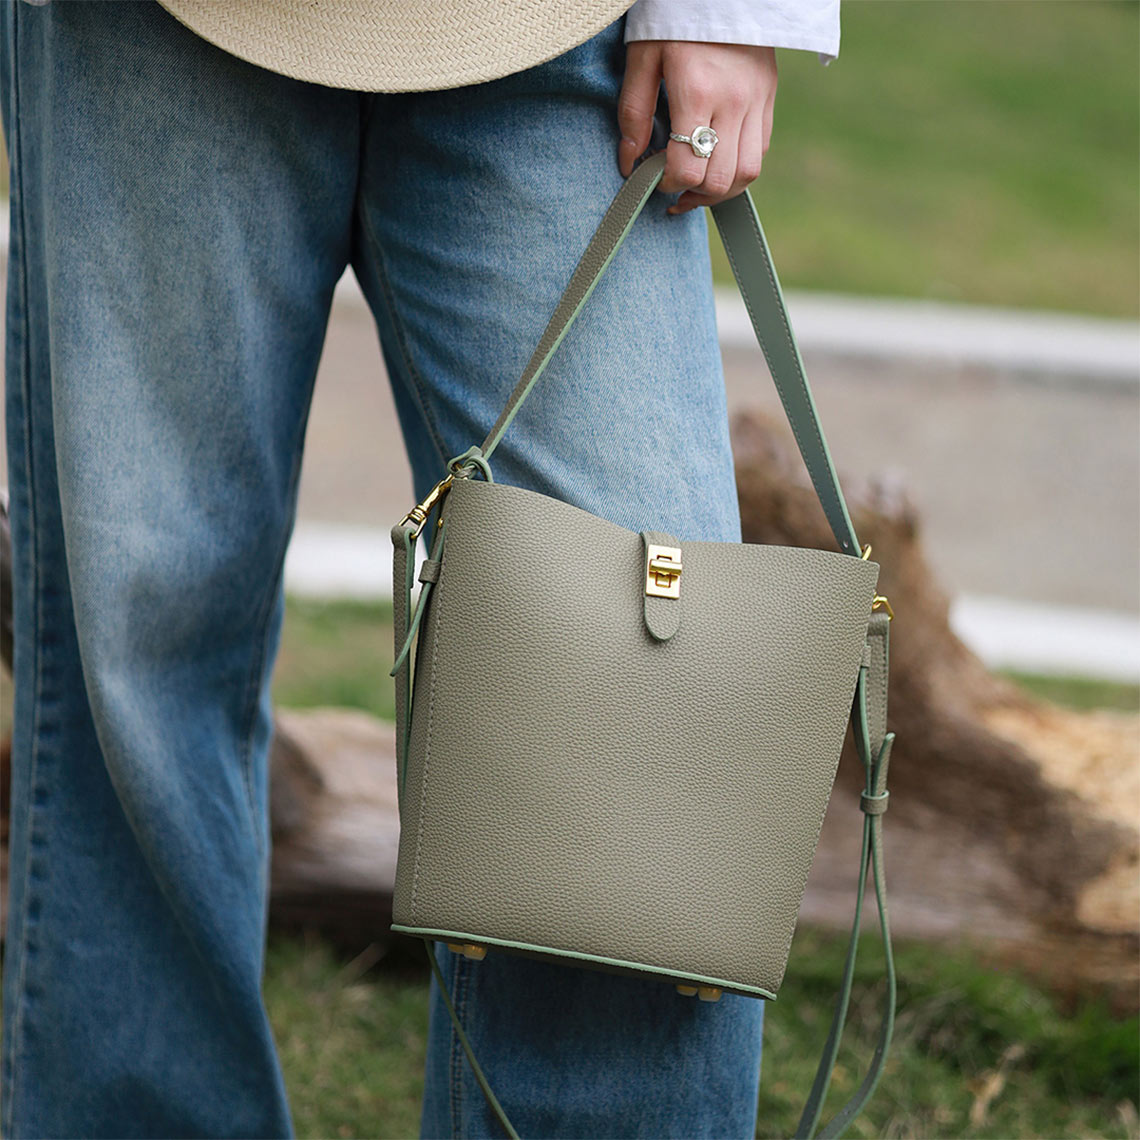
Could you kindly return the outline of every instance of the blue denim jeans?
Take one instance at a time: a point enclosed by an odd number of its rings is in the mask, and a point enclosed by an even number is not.
[[[283,618],[282,561],[293,523],[306,419],[335,282],[351,264],[374,312],[418,494],[441,477],[445,459],[482,440],[523,368],[582,250],[618,186],[616,105],[625,61],[621,19],[564,56],[492,83],[438,92],[375,96],[300,83],[241,62],[194,36],[153,2],[4,4],[1,95],[12,171],[5,416],[14,550],[15,689],[9,913],[3,983],[3,1134],[7,1136],[289,1136],[287,1097],[261,995],[268,871],[267,750],[272,725],[269,683]],[[690,539],[740,540],[703,211],[672,219],[656,194],[495,455],[495,477],[563,498],[633,529],[656,528]],[[447,978],[493,1087],[524,1136],[751,1136],[754,1130],[763,1005],[740,996],[705,1005],[660,984],[493,954],[479,964],[441,953]],[[498,1135],[433,991],[422,1134],[473,1137]]]

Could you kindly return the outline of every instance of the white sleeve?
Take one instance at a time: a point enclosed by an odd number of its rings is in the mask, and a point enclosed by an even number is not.
[[[840,0],[636,0],[626,12],[624,42],[655,39],[752,44],[817,52],[825,65],[838,56],[840,35]]]

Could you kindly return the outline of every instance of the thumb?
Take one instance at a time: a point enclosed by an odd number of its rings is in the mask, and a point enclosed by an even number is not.
[[[662,74],[662,58],[660,45],[654,41],[633,41],[627,45],[625,74],[618,102],[618,123],[622,136],[618,155],[619,167],[624,178],[630,176],[635,160],[649,146]]]

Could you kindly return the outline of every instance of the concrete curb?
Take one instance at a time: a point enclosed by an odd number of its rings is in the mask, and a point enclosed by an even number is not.
[[[1127,385],[1140,385],[1140,321],[906,299],[868,298],[792,290],[784,294],[799,345],[805,351],[864,361],[975,367],[1011,373],[1042,381],[1104,382]],[[717,323],[722,348],[759,351],[743,300],[736,289],[716,288]],[[366,302],[351,270],[337,283],[336,298],[341,303],[366,309]]]
[[[906,299],[865,298],[793,291],[787,295],[788,309],[803,350],[872,361],[926,362],[1018,373],[1044,380],[1094,381],[1128,385],[1140,384],[1140,323],[1126,320]],[[722,346],[754,348],[756,341],[742,301],[736,291],[717,289],[717,315]]]
[[[1077,607],[1062,607],[974,595],[958,595],[951,603],[950,622],[955,633],[990,667],[1014,669],[1031,673],[1094,678],[1135,683],[1140,682],[1140,620],[1132,615]]]
[[[1008,668],[1041,674],[1097,678],[1135,683],[1140,682],[1140,619],[1125,614],[1072,607],[1056,607],[992,597],[960,595],[953,602],[950,618],[953,629],[991,668]],[[388,600],[392,599],[391,544],[388,533],[378,528],[339,526],[333,524],[297,523],[285,563],[285,587],[292,596],[329,599]]]

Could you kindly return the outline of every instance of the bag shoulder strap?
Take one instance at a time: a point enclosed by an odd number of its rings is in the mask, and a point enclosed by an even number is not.
[[[859,554],[859,548],[787,315],[785,304],[757,211],[748,190],[711,208],[753,326],[814,487],[842,552]],[[643,161],[627,179],[604,216],[581,259],[522,376],[499,417],[479,449],[484,458],[490,457],[664,175],[665,155],[662,151]]]
[[[849,1004],[868,870],[872,873],[884,949],[887,992],[878,1041],[869,1071],[854,1095],[818,1134],[822,1139],[839,1136],[871,1096],[883,1071],[893,1029],[896,998],[896,980],[889,930],[881,835],[882,814],[888,803],[886,776],[895,734],[886,732],[890,614],[877,610],[870,615],[866,648],[851,709],[854,739],[865,773],[865,788],[859,800],[865,819],[854,918],[842,980],[829,1035],[795,1138],[805,1140],[815,1134],[837,1056]],[[841,551],[857,557],[860,548],[828,449],[764,234],[750,192],[745,192],[712,208],[733,272],[811,480]],[[660,152],[643,161],[626,180],[602,220],[581,259],[522,376],[483,444],[450,461],[449,469],[482,467],[491,455],[661,179],[666,155]],[[410,611],[414,543],[424,523],[409,516],[393,528],[396,662],[391,672],[397,677],[397,761],[402,785],[411,712],[410,647],[432,585],[425,580],[414,616]],[[460,1042],[495,1115],[510,1137],[518,1137],[493,1095],[452,1006],[429,941],[428,956]],[[442,542],[442,531],[435,535],[433,554]]]

